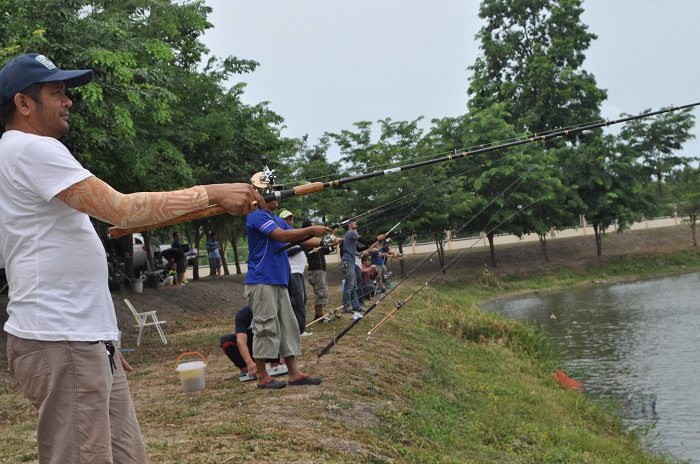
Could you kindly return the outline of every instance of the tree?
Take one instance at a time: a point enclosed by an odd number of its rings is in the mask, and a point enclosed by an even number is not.
[[[606,98],[606,92],[597,88],[595,78],[582,68],[585,57],[584,53],[596,37],[581,21],[582,0],[532,0],[524,1],[502,0],[483,0],[479,15],[486,23],[476,36],[481,42],[482,54],[469,69],[474,73],[467,93],[471,96],[470,109],[483,110],[495,103],[505,103],[505,111],[510,115],[506,121],[515,127],[517,133],[542,132],[597,119],[601,102]]]
[[[250,106],[241,104],[242,84],[227,90],[224,83],[235,75],[255,70],[257,62],[229,57],[222,60],[212,56],[200,70],[200,64],[208,51],[199,38],[210,25],[205,18],[212,11],[203,1],[147,0],[73,0],[66,2],[51,0],[5,0],[0,18],[0,65],[21,53],[40,52],[50,57],[59,67],[69,69],[93,69],[95,77],[90,84],[73,90],[72,97],[75,109],[71,116],[72,131],[62,140],[80,162],[92,172],[122,192],[169,190],[191,186],[196,183],[244,181],[259,168],[259,155],[276,153],[279,145],[279,129],[282,119],[263,104]],[[197,244],[201,237],[203,223],[184,226]]]
[[[690,226],[692,235],[693,245],[697,247],[697,222],[700,215],[700,168],[690,166],[686,166],[680,170],[676,170],[671,173],[669,186],[676,201],[677,212],[683,217],[682,221]]]
[[[645,194],[642,166],[633,154],[621,144],[611,135],[602,135],[598,129],[594,134],[586,135],[587,139],[579,147],[565,147],[557,151],[557,155],[563,162],[563,170],[572,189],[571,207],[587,220],[593,227],[595,236],[597,255],[602,256],[602,238],[609,226],[615,225],[618,231],[622,231],[633,222],[639,220],[653,209],[654,201]]]
[[[483,0],[479,15],[486,22],[477,35],[481,43],[481,54],[470,68],[474,75],[468,90],[470,114],[475,115],[488,111],[502,119],[507,127],[502,134],[493,133],[492,143],[534,133],[538,135],[599,118],[601,102],[606,98],[606,92],[598,88],[594,77],[583,69],[586,51],[595,37],[581,21],[581,0],[538,0],[524,1],[502,0]],[[533,147],[512,151],[514,166],[531,173],[520,184],[516,204],[523,206],[536,200],[537,204],[527,212],[503,211],[514,219],[502,228],[514,234],[538,233],[543,253],[547,260],[546,236],[553,230],[570,226],[575,217],[571,210],[566,210],[568,190],[561,167],[561,161],[550,152],[554,149],[578,144],[581,136],[577,134],[569,139],[557,138],[541,143],[536,151]],[[514,167],[506,162],[505,173],[499,175],[497,166],[490,167],[491,196],[513,178],[507,172]],[[492,182],[499,177],[500,182]]]
[[[693,159],[675,154],[676,151],[680,150],[685,142],[696,137],[689,132],[695,125],[695,119],[693,113],[689,110],[666,113],[653,117],[638,119],[627,122],[622,128],[619,136],[636,155],[641,158],[644,166],[644,172],[648,178],[652,178],[656,181],[658,199],[662,199],[662,189],[664,178],[672,172],[674,168],[689,164]],[[652,111],[648,109],[641,114]],[[621,116],[629,116],[625,114]]]
[[[307,137],[295,140],[293,145],[289,149],[289,179],[283,181],[288,186],[290,180],[293,184],[301,184],[315,182],[325,182],[341,178],[341,162],[328,162],[327,154],[331,145],[329,135],[323,135],[316,144],[309,147]],[[285,203],[291,208],[302,212],[299,218],[314,220],[318,223],[330,226],[342,219],[345,212],[343,211],[346,200],[345,191],[331,188],[318,195],[313,195],[297,199],[290,199]]]

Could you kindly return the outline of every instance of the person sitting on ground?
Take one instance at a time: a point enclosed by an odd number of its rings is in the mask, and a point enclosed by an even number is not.
[[[363,256],[362,261],[361,276],[362,282],[360,294],[361,294],[360,298],[363,300],[371,300],[376,293],[378,284],[376,280],[379,274],[376,265],[372,265],[371,262],[370,256]]]
[[[252,328],[253,324],[253,314],[248,306],[244,306],[236,313],[235,320],[235,334],[227,334],[221,337],[220,342],[220,346],[229,358],[240,371],[239,377],[249,376],[254,379],[257,378],[257,366],[252,356],[253,350],[253,341],[254,337]],[[273,368],[281,364],[281,359],[278,357],[265,360],[270,363]]]

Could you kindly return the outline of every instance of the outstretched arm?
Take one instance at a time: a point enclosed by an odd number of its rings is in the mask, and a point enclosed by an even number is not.
[[[247,214],[253,210],[252,202],[257,201],[260,207],[264,207],[264,199],[250,184],[215,184],[204,186],[197,186],[181,190],[166,192],[142,192],[127,194],[122,194],[97,177],[92,176],[71,186],[59,193],[56,197],[69,206],[110,224],[123,228],[151,225],[181,216],[188,213],[201,210],[212,204],[217,204],[224,207],[232,214]]]

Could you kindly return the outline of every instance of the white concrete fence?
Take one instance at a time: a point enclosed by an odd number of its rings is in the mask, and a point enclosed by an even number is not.
[[[445,244],[445,250],[456,250],[479,246],[488,248],[488,238],[484,232],[481,236],[452,239],[450,233],[446,231],[447,240]],[[681,225],[682,219],[676,216],[646,220],[632,224],[631,230],[638,230]],[[586,224],[585,218],[581,217],[581,227],[568,229],[560,231],[553,231],[547,240],[562,238],[594,235],[593,227]],[[494,236],[494,246],[502,245],[538,241],[539,237],[535,234],[527,234],[521,238],[511,235],[500,235]],[[428,242],[420,243],[412,242],[402,247],[404,255],[432,253],[436,247],[435,242]],[[327,263],[337,263],[339,259],[339,252],[325,256]],[[247,273],[247,266],[244,262],[240,264],[242,273]],[[615,226],[611,226],[604,232],[611,233],[616,231]],[[229,263],[229,272],[235,272],[235,264]],[[204,264],[199,266],[208,270],[208,265]],[[191,277],[191,269],[187,269],[190,277]],[[200,260],[206,262],[206,257]],[[208,275],[206,270],[203,275]]]

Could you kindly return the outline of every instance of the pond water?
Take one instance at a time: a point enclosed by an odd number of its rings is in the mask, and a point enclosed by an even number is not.
[[[700,373],[697,366],[700,361],[700,272],[627,283],[597,285],[588,287],[542,293],[528,297],[490,302],[482,308],[515,319],[524,319],[537,322],[551,335],[560,348],[566,373],[585,384],[585,392],[595,400],[614,400],[619,404],[621,417],[632,427],[657,423],[650,435],[653,447],[694,463],[700,463]]]

